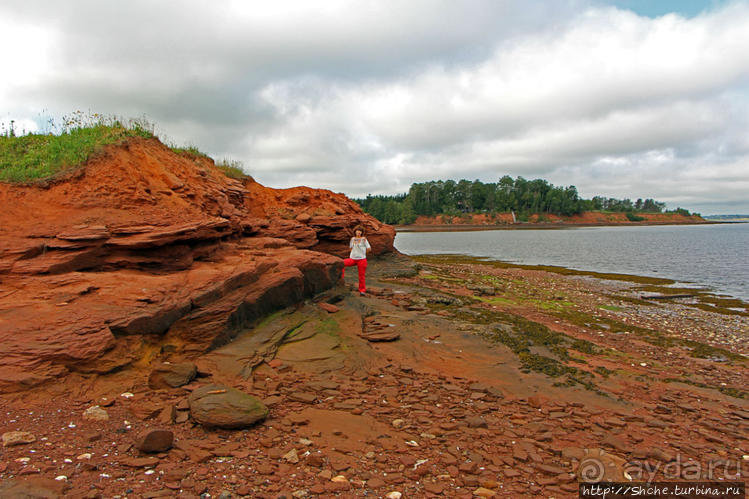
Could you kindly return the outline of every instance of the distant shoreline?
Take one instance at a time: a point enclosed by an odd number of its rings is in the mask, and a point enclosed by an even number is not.
[[[705,221],[692,221],[678,222],[672,221],[654,222],[584,223],[541,223],[523,222],[511,224],[422,224],[394,225],[396,232],[459,232],[495,230],[552,229],[561,229],[591,227],[643,226],[665,225],[697,225],[716,224],[749,223],[745,221],[703,220]]]

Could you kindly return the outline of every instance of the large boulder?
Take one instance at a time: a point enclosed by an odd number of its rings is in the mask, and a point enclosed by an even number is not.
[[[244,428],[252,425],[266,418],[269,412],[267,407],[257,398],[233,388],[220,385],[208,385],[194,391],[189,398],[190,413],[194,420],[205,426],[232,429]]]

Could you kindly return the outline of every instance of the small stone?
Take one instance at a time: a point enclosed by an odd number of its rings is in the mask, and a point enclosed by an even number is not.
[[[36,438],[33,434],[29,432],[19,431],[10,431],[12,432],[7,432],[2,435],[3,447],[9,447],[19,445],[29,444],[35,442]]]
[[[165,425],[172,424],[175,420],[177,415],[177,411],[175,405],[169,404],[164,406],[157,417],[157,423]]]
[[[135,444],[136,447],[143,452],[152,453],[164,452],[168,450],[172,447],[174,439],[173,432],[163,429],[147,429],[140,434],[138,439]]]
[[[373,490],[371,489],[376,489],[382,487],[386,485],[385,481],[378,477],[374,477],[367,480],[366,484],[368,489]]]
[[[336,306],[325,302],[321,302],[317,304],[321,309],[329,313],[335,313],[339,311],[340,309]]]
[[[554,465],[540,464],[535,464],[535,468],[545,473],[555,475],[560,475],[566,473],[567,470]]]
[[[83,437],[85,438],[87,442],[95,442],[101,440],[102,436],[102,433],[98,432],[91,432],[93,433],[88,433]]]
[[[655,459],[667,463],[673,461],[673,456],[669,453],[664,451],[660,448],[654,447],[648,452],[647,457]]]
[[[435,483],[430,482],[426,482],[425,484],[424,482],[424,489],[428,492],[439,495],[440,493],[441,495],[445,488],[445,485],[439,482]]]
[[[299,458],[296,449],[291,449],[291,451],[290,451],[284,455],[283,454],[283,459],[290,463],[295,464],[299,462]]]
[[[397,491],[392,491],[388,493],[387,493],[385,497],[388,499],[401,499],[402,495],[402,493]]]
[[[173,364],[165,362],[156,367],[149,375],[149,387],[153,389],[168,389],[183,386],[191,382],[197,376],[197,368],[195,364],[189,362]]]
[[[85,410],[83,414],[83,418],[90,421],[108,421],[109,417],[108,413],[103,409],[97,405],[89,408]]]
[[[469,428],[488,428],[487,422],[480,416],[474,416],[466,418],[466,422]]]
[[[140,468],[153,467],[159,464],[159,459],[154,457],[146,457],[144,458],[126,458],[121,460],[120,462],[122,465],[134,468]]]
[[[287,397],[291,400],[309,404],[313,404],[317,398],[315,394],[306,392],[293,392]]]
[[[474,496],[485,497],[495,497],[496,493],[492,490],[481,487],[480,487],[473,491]]]
[[[465,462],[459,466],[459,471],[463,472],[464,473],[473,474],[477,472],[478,470],[478,464],[475,462]]]
[[[275,468],[272,466],[268,464],[261,464],[256,467],[257,472],[263,475],[271,475],[275,473]]]
[[[527,401],[530,406],[534,408],[541,408],[544,404],[545,399],[542,397],[537,395],[533,395],[535,396],[528,397]]]
[[[400,428],[403,427],[404,423],[405,423],[403,419],[396,419],[392,421],[392,426],[396,428]]]
[[[240,486],[236,489],[236,493],[241,496],[246,496],[251,494],[253,490],[249,485],[245,484]]]

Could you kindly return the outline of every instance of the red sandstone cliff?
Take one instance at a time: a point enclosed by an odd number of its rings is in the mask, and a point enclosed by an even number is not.
[[[411,228],[420,226],[445,225],[485,225],[489,226],[500,225],[522,225],[537,224],[541,226],[588,225],[592,226],[629,225],[688,224],[706,223],[706,221],[698,215],[691,215],[687,216],[677,213],[635,213],[644,220],[638,221],[630,221],[624,212],[612,212],[588,211],[570,216],[563,216],[547,213],[529,215],[527,222],[515,222],[511,213],[483,214],[469,214],[462,216],[435,215],[417,217],[413,224],[402,226]]]
[[[70,373],[108,372],[140,360],[147,360],[163,350],[197,353],[226,342],[241,328],[274,309],[294,303],[337,283],[351,228],[358,223],[365,226],[375,255],[393,250],[394,230],[369,216],[342,194],[303,187],[278,190],[264,187],[250,179],[239,181],[226,177],[209,159],[177,155],[155,139],[133,139],[123,145],[110,146],[72,175],[52,183],[23,186],[0,184],[0,344],[4,358],[0,370],[0,391],[18,390]]]

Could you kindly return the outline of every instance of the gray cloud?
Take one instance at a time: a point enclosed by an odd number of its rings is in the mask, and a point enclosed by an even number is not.
[[[749,210],[745,194],[749,181],[749,58],[749,4],[736,1],[689,19],[673,14],[652,19],[587,0],[535,2],[501,1],[326,2],[314,6],[308,2],[91,2],[18,2],[0,6],[0,44],[18,43],[6,65],[13,76],[0,83],[0,111],[29,125],[42,109],[58,115],[78,109],[129,116],[147,115],[172,142],[195,144],[215,157],[237,158],[260,182],[279,187],[303,184],[359,195],[404,192],[412,182],[441,178],[478,178],[489,181],[505,174],[546,178],[557,184],[574,184],[585,196],[652,197],[704,212]]]

